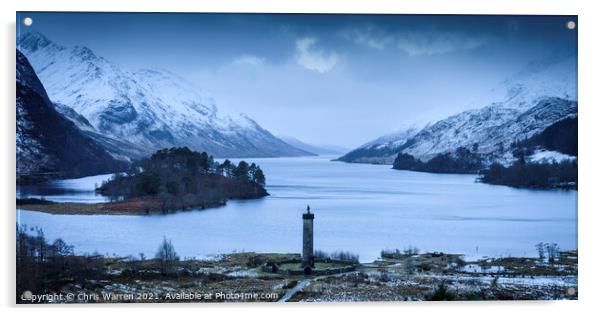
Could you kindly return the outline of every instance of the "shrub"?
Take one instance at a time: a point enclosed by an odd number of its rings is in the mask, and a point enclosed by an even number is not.
[[[324,251],[320,250],[315,250],[314,253],[314,258],[317,259],[328,259],[335,260],[348,261],[354,263],[359,263],[359,255],[351,253],[352,252],[346,251],[337,251],[330,253],[330,254]]]
[[[416,246],[408,245],[402,252],[401,250],[397,248],[393,250],[386,249],[382,250],[381,251],[381,258],[386,259],[401,259],[408,256],[411,256],[419,254],[419,250]]]
[[[431,301],[452,301],[456,299],[456,297],[454,293],[452,293],[444,283],[440,283],[435,291],[426,298],[426,300]]]
[[[161,243],[155,256],[155,258],[159,260],[161,273],[165,275],[173,272],[176,262],[180,260],[171,241],[164,237],[162,243]]]

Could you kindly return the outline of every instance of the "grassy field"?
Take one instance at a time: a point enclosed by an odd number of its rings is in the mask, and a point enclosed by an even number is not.
[[[97,257],[85,260],[72,258],[96,267],[96,274],[63,276],[59,279],[39,280],[41,288],[46,292],[85,294],[63,303],[84,302],[211,302],[234,301],[276,301],[286,295],[289,301],[396,301],[419,300],[529,300],[578,299],[577,251],[560,252],[559,259],[552,263],[533,258],[497,258],[464,262],[459,254],[428,253],[383,260],[359,265],[356,271],[327,276],[289,276],[262,272],[260,267],[268,261],[300,259],[299,254],[259,253],[246,252],[228,254],[209,260],[185,260],[174,262],[170,273],[162,273],[158,259],[114,258]],[[341,264],[317,262],[316,269],[339,268]],[[300,268],[298,263],[284,264],[283,268]]]

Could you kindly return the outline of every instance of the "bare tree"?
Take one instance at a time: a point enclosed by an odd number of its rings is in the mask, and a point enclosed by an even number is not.
[[[552,263],[555,262],[557,257],[558,257],[560,251],[558,245],[555,243],[548,243],[550,244],[546,244],[546,250],[548,254],[548,262]]]
[[[538,253],[539,259],[543,261],[545,258],[545,251],[546,245],[542,242],[540,242],[534,246],[536,247]]]
[[[417,247],[410,245],[408,247],[404,249],[404,254],[412,256],[415,255],[419,254],[419,249]]]
[[[406,260],[405,258],[404,265],[405,269],[408,276],[411,275],[413,275],[415,271],[415,267],[413,258],[407,258]]]
[[[159,260],[160,264],[161,274],[167,274],[173,272],[176,262],[180,260],[171,241],[164,236],[164,238],[155,256],[155,258]]]

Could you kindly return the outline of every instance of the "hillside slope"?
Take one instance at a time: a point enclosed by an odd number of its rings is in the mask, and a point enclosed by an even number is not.
[[[427,161],[440,154],[453,153],[459,148],[466,148],[483,157],[488,164],[494,161],[507,162],[513,159],[510,146],[518,140],[528,138],[542,131],[547,127],[561,120],[577,116],[576,59],[575,55],[564,58],[533,64],[524,71],[509,79],[504,81],[492,91],[502,100],[480,108],[465,111],[438,121],[419,130],[412,130],[386,141],[376,140],[353,151],[340,158],[340,160],[351,162],[390,163],[400,153],[408,154],[422,161]]]
[[[18,46],[31,62],[52,100],[71,109],[86,120],[74,119],[75,123],[95,138],[116,156],[136,156],[136,151],[146,155],[162,147],[187,146],[195,150],[206,151],[217,157],[247,157],[290,156],[307,155],[305,151],[293,147],[274,136],[245,114],[231,116],[220,114],[213,98],[209,94],[185,79],[167,70],[156,69],[131,70],[122,68],[97,55],[87,47],[77,46],[70,48],[58,45],[37,32],[28,32],[19,39]],[[76,115],[68,115],[72,120]]]
[[[55,177],[78,177],[102,173],[107,173],[125,169],[126,163],[115,159],[93,140],[86,136],[69,120],[65,118],[55,110],[45,90],[25,56],[17,50],[16,87],[16,125],[17,177],[18,181],[39,180]]]

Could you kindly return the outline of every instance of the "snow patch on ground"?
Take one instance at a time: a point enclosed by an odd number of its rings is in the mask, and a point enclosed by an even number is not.
[[[576,159],[576,157],[561,153],[556,151],[542,150],[538,150],[532,155],[528,157],[531,162],[542,163],[552,163],[556,162],[557,163],[568,160],[568,161],[572,161]]]

